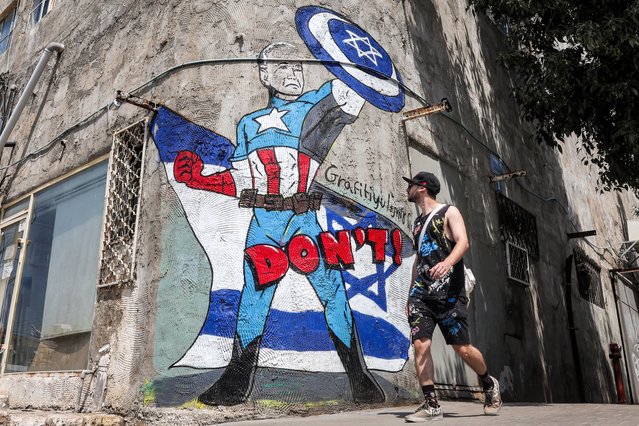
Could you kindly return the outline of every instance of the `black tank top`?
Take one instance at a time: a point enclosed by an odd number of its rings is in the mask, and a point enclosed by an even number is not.
[[[421,215],[414,221],[413,232],[415,243],[414,247],[417,253],[417,278],[412,287],[410,295],[426,299],[445,299],[449,297],[455,297],[464,296],[464,275],[463,258],[452,267],[450,273],[437,280],[433,280],[429,273],[429,269],[446,258],[451,253],[455,246],[455,242],[447,238],[445,232],[445,224],[444,217],[450,205],[444,205],[433,217],[424,233],[423,241],[418,241],[423,226],[428,215]]]

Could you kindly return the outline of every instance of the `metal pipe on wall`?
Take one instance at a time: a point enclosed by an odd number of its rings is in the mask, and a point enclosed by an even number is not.
[[[60,53],[66,48],[62,43],[52,42],[47,45],[43,51],[39,61],[36,66],[19,99],[11,115],[6,124],[4,129],[0,135],[0,157],[10,135],[22,112],[28,101],[30,95],[33,91],[54,51]]]

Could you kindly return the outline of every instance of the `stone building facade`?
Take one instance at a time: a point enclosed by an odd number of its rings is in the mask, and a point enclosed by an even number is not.
[[[413,258],[410,227],[417,213],[407,201],[403,177],[428,168],[442,180],[441,200],[458,206],[464,215],[472,247],[464,259],[478,280],[471,300],[472,338],[500,383],[505,401],[617,402],[617,390],[608,345],[622,344],[621,373],[628,402],[637,403],[639,345],[636,278],[628,271],[636,257],[628,232],[638,200],[628,192],[598,193],[596,171],[583,164],[577,142],[563,144],[563,153],[536,145],[510,94],[518,79],[497,63],[504,36],[497,25],[458,2],[404,0],[354,1],[136,1],[106,2],[54,0],[44,2],[2,1],[0,8],[3,127],[22,98],[25,104],[0,158],[2,209],[2,367],[0,387],[10,407],[111,412],[129,416],[154,416],[165,411],[211,420],[298,410],[329,410],[361,403],[379,404],[418,399],[404,310]],[[437,335],[434,344],[437,386],[442,394],[476,398],[479,382]],[[448,97],[454,111],[405,121],[402,114]],[[51,56],[31,93],[22,93],[45,49],[52,41],[65,46]],[[519,171],[527,173],[493,183],[492,178]],[[594,229],[595,236],[576,235]]]

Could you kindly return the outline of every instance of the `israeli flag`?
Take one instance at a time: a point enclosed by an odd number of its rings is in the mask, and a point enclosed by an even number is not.
[[[187,351],[173,366],[209,369],[225,367],[230,360],[241,291],[244,284],[243,266],[246,237],[253,210],[239,207],[237,198],[203,190],[192,189],[176,181],[173,174],[173,162],[178,152],[188,150],[198,153],[205,163],[204,174],[229,169],[234,146],[228,139],[194,123],[165,107],[160,107],[151,123],[151,133],[165,168],[168,180],[183,206],[189,224],[208,257],[213,270],[208,315],[200,331]],[[370,245],[357,246],[353,238],[352,249],[355,259],[354,269],[342,270],[342,274],[367,367],[374,370],[397,371],[402,369],[408,357],[409,329],[405,313],[405,306],[411,275],[413,256],[410,237],[402,232],[399,254],[389,243],[386,247],[385,262],[374,263]],[[339,372],[344,370],[329,336],[322,306],[305,276],[290,269],[278,284],[265,327],[259,355],[259,366],[306,371]],[[312,190],[325,193],[317,219],[324,230],[333,232],[371,227],[388,229],[389,233],[398,226],[384,217],[315,183]]]

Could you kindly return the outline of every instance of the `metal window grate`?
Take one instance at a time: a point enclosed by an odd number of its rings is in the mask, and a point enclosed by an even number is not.
[[[519,247],[525,248],[532,258],[539,259],[539,249],[535,216],[511,200],[500,193],[497,193],[497,198],[498,212],[502,236],[503,240],[515,243]]]
[[[522,247],[520,247],[508,241],[506,244],[506,263],[508,267],[508,279],[515,281],[522,284],[530,285],[530,270],[528,264],[528,250]]]
[[[507,267],[508,279],[524,284],[529,285],[530,283],[529,265],[528,258],[528,253],[526,249],[518,246],[510,242],[506,242]]]
[[[147,123],[146,118],[114,134],[108,175],[106,211],[101,254],[99,287],[127,284],[132,284],[135,279],[135,257],[138,213],[141,186],[140,182],[143,171]]]
[[[601,271],[600,267],[596,265],[594,261],[590,260],[585,254],[576,251],[574,252],[575,260],[575,265],[579,291],[582,298],[600,307],[604,308],[604,302],[601,283]]]
[[[13,109],[15,99],[17,90],[14,86],[9,82],[8,73],[0,74],[0,132],[4,129],[6,122],[10,116]]]

